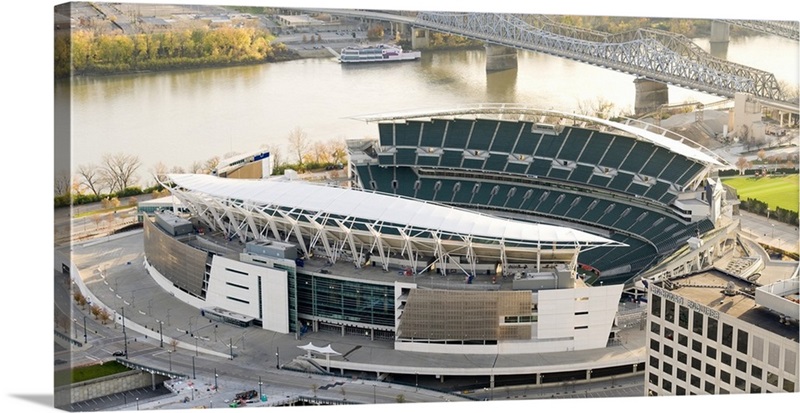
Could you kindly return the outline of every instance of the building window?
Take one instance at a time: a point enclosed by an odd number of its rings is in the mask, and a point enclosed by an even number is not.
[[[660,334],[660,326],[658,323],[652,322],[651,323],[651,327],[650,331],[655,334]]]
[[[784,391],[789,392],[794,392],[795,390],[795,383],[792,381],[784,378],[783,381],[783,387]]]
[[[656,374],[652,373],[650,373],[649,376],[649,380],[650,384],[657,385],[658,385],[658,377]]]
[[[678,355],[677,357],[678,361],[684,364],[688,363],[687,362],[687,354],[681,351],[678,351]]]
[[[673,357],[673,349],[671,346],[665,345],[663,347],[663,354],[668,357],[671,358]]]
[[[713,382],[707,380],[706,382],[705,380],[705,392],[709,394],[714,394],[715,392],[715,386]]]
[[[671,364],[664,362],[662,368],[663,372],[667,374],[672,375],[673,368]]]
[[[650,362],[650,366],[656,369],[660,368],[659,367],[659,362],[658,358],[654,356],[650,356],[649,360]]]
[[[732,348],[733,344],[732,345],[733,335],[733,327],[727,324],[723,323],[722,334],[722,344],[727,347]]]
[[[661,297],[653,294],[652,298],[651,309],[651,313],[654,317],[661,318]]]
[[[752,384],[751,382],[750,389],[750,393],[761,393],[761,387],[755,384]]]
[[[679,333],[678,336],[678,343],[684,346],[688,346],[688,340],[687,336]]]
[[[685,329],[688,329],[689,313],[688,307],[680,306],[679,313],[679,326]]]
[[[737,359],[736,362],[736,366],[737,370],[738,370],[745,373],[747,372],[747,365],[746,361],[739,359]]]
[[[721,354],[721,359],[722,363],[728,366],[732,366],[732,358],[730,354],[723,352]]]
[[[737,376],[736,378],[735,376],[735,387],[740,390],[745,391],[746,391],[746,383],[744,379]]]
[[[676,395],[686,395],[686,391],[683,387],[679,386],[676,386]]]
[[[669,300],[665,300],[665,309],[664,316],[665,320],[670,322],[674,322],[675,314],[675,304],[674,302]]]
[[[706,362],[706,366],[705,371],[707,375],[711,377],[715,377],[716,373],[716,369],[713,364],[707,363]]]
[[[785,353],[784,364],[784,371],[792,375],[796,374],[795,370],[796,366],[796,362],[797,352],[787,349],[786,349]]]
[[[691,380],[691,385],[697,388],[700,388],[701,382],[700,378],[698,376],[692,375],[691,376],[690,382]]]
[[[747,332],[741,329],[737,331],[737,350],[741,353],[746,355],[748,351],[748,340],[749,336]]]
[[[674,332],[672,329],[668,328],[665,327],[664,332],[664,337],[670,340],[674,340]]]
[[[710,345],[706,346],[706,356],[712,359],[716,359],[716,352],[717,354],[716,348]]]
[[[659,344],[657,340],[653,339],[651,339],[650,342],[650,347],[653,351],[658,352],[659,352]]]
[[[692,350],[697,353],[702,353],[702,344],[700,341],[692,339]]]
[[[692,368],[697,371],[700,371],[702,367],[702,363],[701,363],[700,359],[693,357],[691,363]]]
[[[768,383],[773,386],[778,387],[778,377],[775,373],[769,372],[767,374],[767,383]]]
[[[708,318],[707,324],[707,328],[706,335],[707,333],[707,338],[715,342],[719,341],[718,340],[717,338],[718,322],[716,319]]]
[[[702,335],[703,331],[703,315],[700,313],[694,310],[693,315],[693,325],[692,330],[695,334],[700,335]]]
[[[780,348],[778,344],[769,341],[768,349],[769,353],[767,359],[769,365],[776,368],[779,368]]]
[[[760,336],[754,335],[753,339],[751,356],[759,361],[763,361],[764,341]]]
[[[751,375],[755,378],[761,380],[762,378],[763,372],[761,368],[757,366],[753,365],[751,367]]]
[[[662,381],[662,388],[668,392],[672,390],[672,383],[669,381],[665,379],[663,380]]]
[[[676,376],[680,381],[685,382],[686,380],[686,371],[682,369],[678,368],[677,370],[676,368]]]
[[[720,380],[725,383],[728,384],[730,384],[730,377],[731,379],[730,373],[724,370],[720,370]]]

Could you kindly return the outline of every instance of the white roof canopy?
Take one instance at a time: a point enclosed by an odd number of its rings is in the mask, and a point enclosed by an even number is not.
[[[229,179],[198,174],[172,174],[168,177],[177,185],[186,190],[202,193],[212,197],[241,201],[247,204],[279,206],[283,208],[307,212],[319,212],[354,219],[363,219],[383,226],[424,230],[445,235],[467,236],[474,239],[488,239],[531,244],[541,243],[619,246],[626,245],[619,242],[574,229],[550,225],[511,220],[428,202],[377,193],[313,184],[301,181],[254,180]]]

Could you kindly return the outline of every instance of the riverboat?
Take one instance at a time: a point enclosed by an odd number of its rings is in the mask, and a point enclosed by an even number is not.
[[[421,52],[417,51],[404,51],[401,46],[393,45],[380,44],[375,46],[357,47],[350,46],[342,49],[339,58],[340,63],[358,63],[381,62],[408,61],[417,60],[421,57]]]

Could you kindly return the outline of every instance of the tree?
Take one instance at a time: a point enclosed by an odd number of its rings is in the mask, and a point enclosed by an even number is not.
[[[168,170],[167,166],[163,162],[159,161],[153,168],[152,172],[158,183],[166,181]]]
[[[736,163],[736,165],[739,170],[740,174],[744,174],[745,169],[749,168],[751,165],[749,161],[744,157],[739,157]]]
[[[272,162],[273,168],[275,168],[283,164],[283,160],[281,151],[279,145],[262,144],[260,148],[269,151]]]
[[[169,341],[169,345],[172,349],[172,352],[176,352],[177,351],[178,343],[179,343],[177,339],[173,338]]]
[[[296,156],[298,163],[302,165],[304,156],[305,156],[309,146],[308,136],[300,127],[296,127],[289,133],[288,138],[289,144],[291,149]]]
[[[78,176],[80,186],[88,190],[96,196],[99,196],[103,188],[104,182],[102,170],[96,165],[92,163],[88,164],[79,165],[76,172]]]
[[[218,156],[213,156],[213,157],[205,161],[205,173],[210,174],[211,172],[212,171],[216,169],[220,162],[220,157]],[[230,157],[227,154],[226,157]],[[234,155],[229,155],[232,156]]]
[[[138,156],[122,153],[108,154],[103,155],[102,168],[102,174],[107,185],[111,192],[121,191],[136,183],[136,172],[141,165]]]
[[[766,152],[762,149],[758,151],[757,156],[762,163],[765,160],[766,156]]]
[[[598,97],[593,101],[586,100],[578,102],[577,113],[584,115],[605,119],[609,119],[617,115],[614,103],[602,97]]]
[[[405,401],[405,396],[402,394],[398,394],[396,397],[396,402],[399,403],[404,403]]]
[[[71,188],[71,179],[69,175],[66,171],[61,171],[55,175],[54,184],[54,195],[58,196],[68,194]]]
[[[106,308],[102,308],[98,314],[98,317],[103,325],[104,325],[110,320],[111,316]]]
[[[333,162],[339,164],[345,164],[347,159],[347,146],[344,137],[339,137],[330,144],[330,152]]]

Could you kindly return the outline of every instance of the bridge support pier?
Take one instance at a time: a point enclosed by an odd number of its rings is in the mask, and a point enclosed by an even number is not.
[[[730,24],[717,21],[712,21],[711,25],[710,48],[710,52],[714,57],[721,58],[726,58],[729,43],[730,33]]]
[[[657,109],[660,106],[669,103],[668,88],[666,84],[642,78],[637,78],[634,82],[636,90],[634,109],[635,114],[642,115]]]
[[[415,28],[411,28],[411,45],[412,49],[416,50],[428,48],[430,45],[430,34],[429,30],[425,29]]]
[[[486,71],[489,72],[499,71],[517,68],[517,52],[515,48],[496,45],[488,44],[485,46],[486,54]]]

